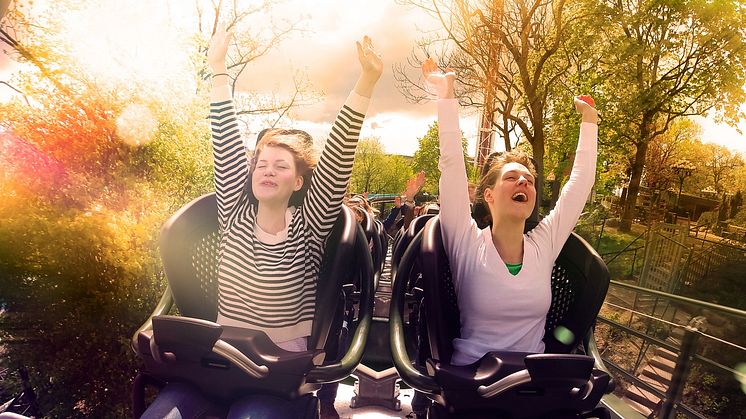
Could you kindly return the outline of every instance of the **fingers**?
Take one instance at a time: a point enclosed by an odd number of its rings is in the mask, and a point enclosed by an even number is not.
[[[422,65],[422,71],[426,76],[433,72],[437,70],[437,65],[432,58],[428,58]]]
[[[362,57],[368,56],[370,54],[380,57],[380,55],[375,50],[372,43],[372,39],[369,36],[365,35],[361,41],[356,41],[357,49],[358,49],[358,53]]]

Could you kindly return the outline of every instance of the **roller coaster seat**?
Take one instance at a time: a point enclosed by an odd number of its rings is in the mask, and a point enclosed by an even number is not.
[[[473,364],[462,366],[450,365],[453,352],[452,340],[460,335],[460,316],[448,261],[442,241],[439,218],[433,218],[411,242],[403,256],[395,275],[390,317],[392,357],[400,375],[405,382],[434,401],[428,412],[428,417],[499,417],[503,418],[608,417],[608,411],[596,407],[601,397],[613,388],[610,375],[601,362],[592,337],[592,326],[605,297],[610,278],[606,266],[596,252],[579,236],[571,234],[556,261],[552,274],[552,302],[547,315],[545,337],[546,352],[542,354],[492,351]],[[406,297],[423,296],[417,326],[405,325],[403,316]],[[406,349],[414,338],[410,330],[417,330],[420,341],[415,361],[411,361]],[[414,293],[410,290],[413,276],[421,276],[420,284],[424,292]],[[581,348],[590,356],[579,353]]]
[[[385,243],[381,234],[382,226],[379,221],[374,218],[371,214],[366,211],[359,211],[363,218],[360,224],[366,238],[371,246],[370,251],[372,259],[376,288],[378,284],[381,276],[386,255],[386,250]]]
[[[413,219],[409,226],[401,228],[397,234],[392,245],[391,267],[393,272],[398,265],[406,249],[412,240],[416,235],[423,228],[425,224],[434,215],[426,214],[417,217]]]
[[[318,389],[321,383],[338,381],[348,376],[360,362],[370,326],[373,298],[373,268],[367,241],[352,213],[344,206],[326,242],[317,288],[316,309],[307,352],[290,352],[277,347],[264,332],[215,324],[217,313],[217,264],[219,240],[215,194],[208,194],[194,200],[175,213],[163,226],[160,241],[161,255],[169,286],[152,315],[133,336],[133,348],[145,364],[136,380],[133,395],[133,414],[138,418],[144,409],[144,387],[148,384],[160,385],[173,381],[188,382],[217,402],[229,403],[242,395],[260,393],[293,399]],[[324,352],[340,335],[344,308],[357,306],[357,325],[346,353],[342,354]],[[172,301],[176,303],[181,316],[168,316]],[[355,305],[345,302],[355,298]]]

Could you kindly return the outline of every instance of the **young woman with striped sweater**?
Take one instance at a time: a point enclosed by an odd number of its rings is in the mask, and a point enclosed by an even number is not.
[[[213,37],[208,52],[208,61],[213,73],[210,113],[219,222],[221,233],[218,272],[219,293],[217,322],[222,325],[262,330],[281,348],[291,351],[305,351],[313,320],[317,276],[322,258],[323,243],[338,216],[350,177],[359,134],[373,89],[382,72],[382,61],[367,36],[356,45],[362,73],[336,118],[318,163],[314,163],[310,136],[301,130],[270,130],[261,138],[250,161],[246,155],[230,91],[226,60],[231,34],[220,28]],[[186,386],[169,384],[142,417],[197,417],[212,408],[209,402]],[[251,400],[240,400],[231,407],[228,417],[263,417],[260,412],[252,411]],[[278,411],[264,412],[269,417],[277,417]],[[288,406],[277,406],[280,411]]]

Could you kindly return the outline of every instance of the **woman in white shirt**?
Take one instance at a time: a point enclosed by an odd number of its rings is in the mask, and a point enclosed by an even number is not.
[[[586,100],[592,103],[591,97],[575,97],[574,106],[581,116],[580,134],[573,169],[554,209],[530,232],[524,233],[525,224],[534,209],[537,193],[535,186],[536,171],[525,153],[507,152],[495,161],[480,182],[477,195],[489,207],[492,225],[480,230],[469,214],[469,199],[458,117],[458,102],[454,97],[455,74],[451,71],[441,72],[431,59],[421,66],[429,88],[438,98],[438,114],[440,149],[440,191],[441,197],[440,220],[444,244],[450,263],[461,316],[461,337],[453,340],[454,352],[451,363],[455,365],[466,365],[478,361],[486,352],[498,350],[541,353],[545,350],[543,341],[545,320],[551,301],[551,273],[554,262],[579,218],[594,182],[597,151],[598,113]]]

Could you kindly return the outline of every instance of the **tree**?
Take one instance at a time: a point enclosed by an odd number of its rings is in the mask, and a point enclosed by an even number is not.
[[[709,148],[708,159],[705,165],[708,174],[711,179],[715,189],[718,193],[722,193],[726,189],[724,183],[726,179],[730,178],[734,170],[744,165],[743,159],[739,155],[732,152],[726,147],[719,145],[712,145]]]
[[[685,143],[699,142],[702,132],[701,127],[689,119],[682,119],[674,122],[667,132],[651,140],[646,157],[646,164],[643,176],[643,180],[649,189],[659,191],[666,190],[675,185],[678,180],[672,166],[680,159],[684,158],[685,150]]]
[[[428,128],[427,133],[422,137],[418,139],[419,144],[418,148],[413,157],[413,166],[414,172],[424,171],[426,178],[425,185],[422,190],[436,196],[439,192],[439,187],[440,171],[438,167],[440,152],[439,146],[438,127],[437,122],[433,122]],[[464,159],[468,177],[473,179],[475,171],[469,161],[466,153],[467,145],[466,139],[462,138],[462,146],[464,153]]]
[[[198,52],[205,58],[209,40],[215,32],[218,24],[225,24],[226,30],[234,32],[234,41],[227,57],[227,64],[232,90],[235,91],[241,77],[253,61],[264,56],[291,34],[302,30],[302,19],[271,19],[267,25],[256,26],[257,18],[264,20],[266,16],[271,16],[271,10],[278,3],[268,0],[247,3],[237,2],[224,2],[219,0],[212,3],[207,11],[198,1],[197,6],[198,29],[203,38]],[[292,82],[293,89],[289,96],[275,93],[258,95],[251,92],[235,95],[236,115],[274,115],[274,121],[268,124],[274,128],[288,113],[291,109],[318,101],[319,93],[315,91],[303,72],[296,72]],[[204,61],[200,73],[201,79],[208,79],[211,75]]]
[[[746,79],[746,49],[741,35],[746,28],[746,19],[739,1],[707,2],[692,0],[679,1],[667,0],[659,1],[642,0],[634,2],[605,1],[598,3],[604,42],[604,59],[602,63],[608,81],[604,87],[608,97],[616,98],[607,105],[605,117],[618,141],[629,144],[634,154],[628,196],[624,206],[620,229],[629,232],[634,214],[636,200],[651,141],[668,130],[675,119],[692,115],[703,115],[709,111],[718,111],[723,119],[733,123],[741,117],[737,109],[746,97],[742,87]]]
[[[358,193],[368,192],[373,193],[397,193],[403,190],[406,181],[412,174],[408,163],[403,157],[386,155],[378,138],[367,138],[359,141],[357,148],[351,177],[350,186],[351,191]]]
[[[23,71],[12,75],[13,87],[24,96],[0,105],[0,287],[0,304],[13,320],[12,327],[1,326],[3,356],[0,367],[23,364],[29,371],[32,384],[37,393],[42,415],[53,417],[123,417],[129,415],[132,380],[138,363],[130,347],[130,336],[154,307],[166,282],[160,266],[157,241],[161,224],[179,207],[191,199],[212,190],[212,158],[205,115],[207,99],[197,94],[191,103],[173,103],[151,94],[134,80],[120,80],[118,85],[103,85],[86,76],[59,35],[60,13],[74,2],[55,3],[31,19],[16,0],[0,22],[0,41],[23,66]],[[139,134],[138,119],[122,122],[123,111],[133,104],[137,104],[153,129],[138,147],[124,143],[123,126]]]
[[[430,12],[441,22],[449,40],[453,45],[453,50],[447,50],[442,59],[442,66],[456,67],[459,72],[459,80],[466,89],[459,95],[462,103],[483,105],[489,122],[488,133],[494,126],[501,135],[507,149],[511,148],[511,137],[514,126],[518,127],[521,136],[530,143],[537,166],[537,201],[541,202],[543,187],[546,125],[549,97],[558,80],[565,75],[569,67],[567,60],[559,54],[572,29],[571,23],[583,17],[582,9],[565,0],[536,0],[509,2],[483,1],[471,2],[459,0],[453,2],[412,0],[408,2]],[[398,79],[403,87],[418,85],[400,69]],[[482,164],[485,152],[478,157],[477,165]],[[422,61],[415,57],[410,62],[418,64]],[[414,91],[423,91],[419,86]]]

